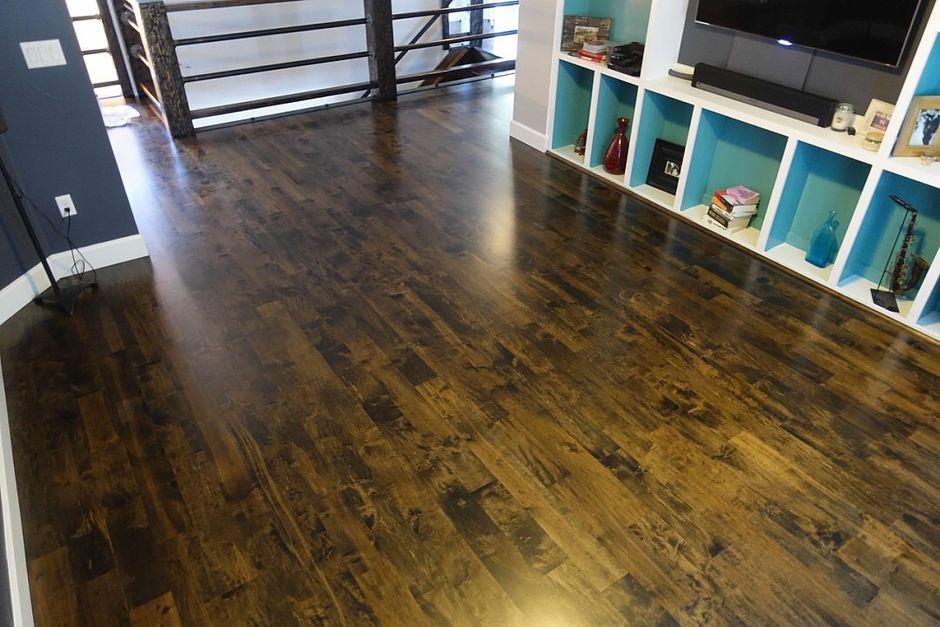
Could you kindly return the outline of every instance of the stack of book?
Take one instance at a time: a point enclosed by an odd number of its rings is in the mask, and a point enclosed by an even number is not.
[[[730,188],[716,190],[712,196],[705,220],[713,226],[730,233],[742,230],[748,227],[750,222],[758,210],[760,194],[742,185],[738,185]]]
[[[601,63],[605,60],[608,52],[608,41],[595,41],[593,42],[584,42],[582,47],[577,53],[578,57],[591,61]]]

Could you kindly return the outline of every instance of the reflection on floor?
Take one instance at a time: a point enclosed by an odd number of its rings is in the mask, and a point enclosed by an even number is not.
[[[937,348],[805,284],[507,138],[512,83],[502,79],[406,98],[399,104],[340,109],[212,132],[173,147],[154,122],[111,133],[152,259],[100,272],[102,287],[72,320],[29,307],[0,329],[34,605],[38,625],[449,624],[461,625],[768,624],[935,625],[938,615],[938,430],[940,367]]]

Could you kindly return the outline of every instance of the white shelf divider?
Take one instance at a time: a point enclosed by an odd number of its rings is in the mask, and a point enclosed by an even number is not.
[[[781,160],[775,184],[767,203],[762,226],[758,239],[755,245],[757,250],[762,252],[766,250],[768,240],[777,212],[782,194],[788,178],[795,153],[800,142],[791,135],[787,141]]]
[[[697,137],[699,126],[701,121],[702,109],[697,106],[693,106],[693,110],[690,122],[688,135],[683,160],[683,166],[681,170],[675,197],[675,203],[672,209],[681,212],[682,198],[684,198],[685,192],[687,186],[689,169],[688,164],[692,163],[694,158],[695,138]]]
[[[829,280],[829,286],[838,290],[840,280],[845,270],[846,265],[870,206],[883,172],[879,166],[872,167],[861,194],[852,218],[848,226],[841,246],[837,254]]]

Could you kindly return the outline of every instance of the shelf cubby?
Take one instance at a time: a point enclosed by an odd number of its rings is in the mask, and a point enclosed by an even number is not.
[[[559,61],[552,141],[551,146],[553,150],[575,162],[583,164],[583,157],[574,153],[573,147],[579,136],[588,126],[591,108],[591,102],[595,73],[581,66],[561,60]]]
[[[826,268],[820,268],[805,261],[805,255],[815,230],[826,220],[830,211],[836,211],[838,223],[836,231],[839,248],[843,243],[847,228],[855,211],[871,169],[869,165],[809,144],[800,143],[795,151],[787,180],[780,197],[773,223],[770,227],[766,247],[768,256],[814,279],[826,282],[830,277],[833,267],[834,257]]]
[[[716,231],[752,248],[756,248],[768,204],[777,179],[787,140],[785,136],[709,111],[703,111],[692,151],[692,162],[686,165],[686,186],[679,208],[688,217],[708,226],[705,217],[712,193],[717,189],[743,184],[761,194],[758,212],[748,228],[731,234],[715,229]]]
[[[564,0],[563,15],[578,15],[605,18],[609,16],[612,20],[610,41],[617,44],[628,43],[636,41],[645,43],[652,0]]]
[[[866,304],[871,304],[869,289],[877,286],[896,241],[905,216],[905,211],[891,200],[890,195],[897,195],[919,209],[912,251],[933,263],[940,245],[940,189],[885,171],[879,182],[848,256],[839,283],[841,289]],[[898,298],[901,316],[906,317],[918,290],[913,290],[903,297]],[[889,274],[894,265],[895,259],[891,258],[889,265]]]
[[[940,284],[937,284],[934,289],[926,304],[923,315],[919,319],[918,324],[927,332],[940,340]]]
[[[627,117],[630,121],[628,128],[628,136],[634,122],[638,88],[634,85],[606,75],[601,75],[595,117],[595,123],[591,154],[588,165],[600,175],[610,179],[622,185],[624,181],[624,175],[612,175],[603,170],[603,161],[608,145],[618,129],[617,119],[621,117]]]
[[[647,185],[646,181],[656,140],[662,139],[684,147],[687,143],[693,110],[693,105],[647,90],[643,96],[642,110],[637,130],[635,144],[631,148],[634,152],[632,167],[629,173],[629,184],[639,194],[670,207],[675,203],[672,195]]]

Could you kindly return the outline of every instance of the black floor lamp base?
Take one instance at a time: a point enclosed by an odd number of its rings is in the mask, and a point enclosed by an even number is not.
[[[36,297],[33,301],[38,305],[54,307],[58,308],[66,314],[70,316],[74,314],[75,306],[77,300],[84,291],[91,289],[97,289],[97,283],[89,283],[63,287],[59,287],[58,291],[53,291],[49,295]]]

